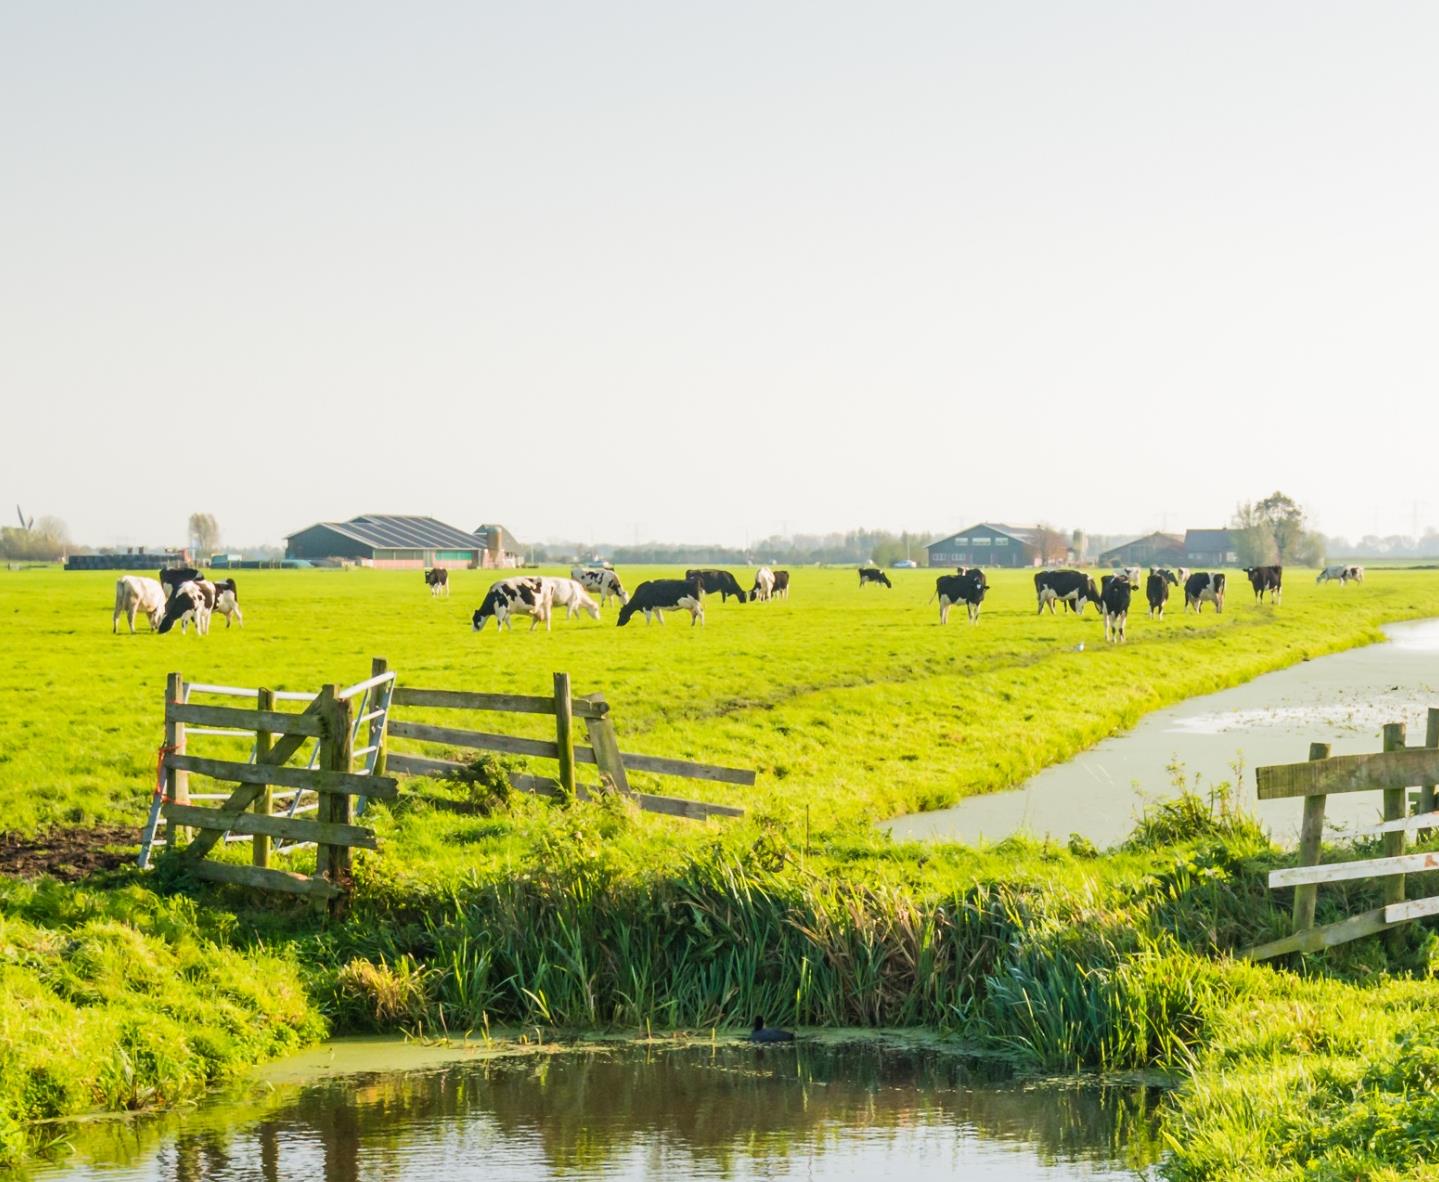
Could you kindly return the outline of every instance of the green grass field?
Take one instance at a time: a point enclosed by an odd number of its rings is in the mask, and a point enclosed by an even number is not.
[[[1438,987],[1423,979],[1439,958],[1419,926],[1392,962],[1372,940],[1301,967],[1347,979],[1310,982],[1229,962],[1223,953],[1285,930],[1287,897],[1263,886],[1263,872],[1282,858],[1250,824],[1188,803],[1150,818],[1127,848],[1105,853],[1019,839],[986,848],[891,843],[873,821],[1013,784],[1164,705],[1312,656],[1375,640],[1385,621],[1439,615],[1439,572],[1375,571],[1361,588],[1317,587],[1294,571],[1283,607],[1254,606],[1246,585],[1232,588],[1226,613],[1131,619],[1129,645],[1107,648],[1096,616],[1035,616],[1029,572],[996,575],[982,623],[938,625],[930,571],[895,572],[895,589],[857,588],[853,571],[795,570],[789,603],[707,605],[708,626],[595,623],[556,621],[552,632],[472,633],[468,622],[489,577],[458,571],[450,600],[431,600],[416,572],[240,572],[246,627],[188,636],[110,635],[114,577],[45,571],[0,572],[0,833],[141,823],[153,784],[166,672],[201,681],[299,690],[362,679],[380,654],[408,685],[548,693],[553,671],[569,671],[576,692],[605,691],[624,749],[758,768],[754,789],[665,780],[656,787],[747,807],[746,818],[695,823],[637,813],[612,803],[564,807],[526,796],[463,815],[420,799],[466,796],[460,787],[409,780],[402,801],[367,812],[385,848],[358,856],[354,913],[328,925],[292,903],[254,905],[240,892],[127,869],[78,887],[0,881],[0,1166],[46,1137],[33,1120],[85,1109],[172,1102],[324,1029],[478,1029],[494,1023],[703,1029],[741,1024],[756,1010],[800,1025],[929,1025],[1032,1071],[1160,1069],[1185,1082],[1170,1104],[1174,1177],[1299,1178],[1410,1176],[1424,1149],[1401,1129],[1430,1125],[1439,1109],[1414,1092]],[[1372,906],[1363,884],[1324,895],[1320,919]],[[1333,1028],[1375,1023],[1389,1042],[1337,1037]],[[542,736],[545,719],[504,718]],[[1292,1167],[1297,1146],[1318,1164]],[[1422,979],[1385,984],[1390,970]]]
[[[190,680],[302,690],[365,677],[371,656],[385,656],[406,685],[548,693],[553,671],[568,671],[577,694],[603,689],[611,702],[621,742],[627,749],[759,768],[754,791],[703,785],[705,797],[788,817],[807,804],[815,824],[877,819],[1008,786],[1132,723],[1147,711],[1313,655],[1374,640],[1383,621],[1439,614],[1439,573],[1378,572],[1361,588],[1318,587],[1294,570],[1283,607],[1255,606],[1247,586],[1232,587],[1226,614],[1194,616],[1174,607],[1162,622],[1134,612],[1127,646],[1108,650],[1096,614],[1035,616],[1030,572],[996,573],[981,623],[938,625],[930,571],[895,571],[893,590],[857,586],[853,570],[795,570],[790,601],[740,605],[710,597],[704,629],[672,616],[666,625],[614,627],[614,604],[602,620],[557,621],[551,632],[472,633],[469,620],[491,578],[483,572],[455,571],[451,599],[431,600],[417,572],[240,572],[246,626],[194,636],[111,633],[113,575],[35,571],[0,574],[0,718],[0,829],[28,833],[52,824],[138,820],[153,780],[165,674],[178,669]],[[631,588],[643,577],[666,572],[622,571]],[[544,733],[541,720],[510,718],[521,723]]]

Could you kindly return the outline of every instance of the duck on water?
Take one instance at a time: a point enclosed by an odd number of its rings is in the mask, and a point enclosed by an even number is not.
[[[793,1042],[795,1038],[793,1032],[783,1029],[766,1027],[764,1018],[758,1015],[754,1021],[753,1028],[749,1037],[751,1042],[765,1044]]]

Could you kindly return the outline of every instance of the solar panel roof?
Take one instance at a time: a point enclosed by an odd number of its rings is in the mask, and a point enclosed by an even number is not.
[[[320,523],[328,528],[368,545],[383,549],[424,549],[473,550],[482,548],[482,541],[473,535],[427,516],[365,514],[346,521]]]

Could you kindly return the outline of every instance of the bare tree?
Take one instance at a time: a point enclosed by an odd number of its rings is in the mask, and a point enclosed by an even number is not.
[[[194,548],[198,554],[204,555],[212,553],[220,544],[220,528],[216,519],[212,514],[196,512],[190,515],[188,522],[188,533]]]
[[[1065,561],[1068,549],[1068,543],[1063,532],[1046,523],[1040,523],[1036,528],[1033,535],[1035,547],[1041,564],[1048,564]]]

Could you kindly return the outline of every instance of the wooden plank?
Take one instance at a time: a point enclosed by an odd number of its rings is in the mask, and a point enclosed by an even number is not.
[[[509,775],[511,786],[520,791],[556,798],[563,798],[564,793],[557,780],[553,777],[540,776],[527,773],[514,772]],[[591,800],[599,788],[576,784],[574,799],[584,801]]]
[[[269,867],[271,852],[271,835],[265,832],[256,832],[252,844],[252,865],[263,868]],[[273,788],[266,783],[252,806],[256,814],[268,818],[273,811]],[[273,743],[271,733],[261,730],[256,733],[255,749],[256,759],[262,759],[271,750]],[[257,692],[257,707],[261,712],[274,710],[274,693],[271,689],[261,688]]]
[[[370,765],[372,773],[377,776],[384,775],[387,750],[388,710],[384,716],[378,715],[370,720],[368,739],[368,745],[375,748],[375,756]],[[387,660],[377,657],[372,659],[372,678],[377,678],[388,672]],[[393,687],[388,691],[381,685],[371,699],[372,708],[387,692],[393,693]]]
[[[1439,749],[1416,747],[1402,750],[1332,757],[1323,761],[1267,766],[1255,769],[1259,799],[1277,799],[1309,795],[1385,789],[1401,789],[1431,781],[1439,781]]]
[[[223,833],[276,837],[297,841],[321,841],[377,850],[379,847],[373,831],[359,826],[321,822],[308,819],[250,813],[231,813],[207,807],[166,804],[163,809],[164,814],[182,824],[201,829],[217,829]]]
[[[266,755],[264,764],[244,766],[282,766],[306,743],[306,735],[290,733],[279,740]],[[249,807],[262,791],[263,785],[241,782],[223,806],[228,811],[240,812]],[[188,860],[199,861],[204,858],[218,841],[221,835],[214,831],[204,831],[184,850],[184,855]],[[319,716],[326,707],[325,695],[321,693],[306,707],[306,713]],[[260,872],[262,868],[251,868]]]
[[[663,796],[641,793],[634,798],[644,811],[685,817],[700,820],[713,816],[724,816],[739,817],[745,814],[745,809],[735,807]]]
[[[184,682],[181,673],[175,672],[167,675],[166,696],[166,714],[164,726],[164,744],[166,757],[171,752],[184,752],[186,743],[184,724],[170,717],[169,710],[172,704],[182,703],[185,695]],[[188,802],[188,780],[182,769],[165,768],[165,799],[172,802]],[[165,833],[167,849],[173,851],[178,847],[179,827],[172,823],[167,823]]]
[[[523,738],[508,735],[394,720],[389,723],[390,737],[414,739],[480,750],[491,750],[513,754],[558,759],[558,747],[554,741]]]
[[[1410,900],[1401,903],[1386,905],[1383,909],[1385,923],[1395,924],[1439,914],[1439,895],[1426,898]]]
[[[1383,822],[1369,827],[1360,828],[1353,831],[1353,837],[1375,836],[1386,833],[1397,831],[1408,833],[1439,827],[1439,811],[1433,811]]]
[[[1439,809],[1439,799],[1436,799],[1436,781],[1432,779],[1421,781],[1420,789],[1419,812],[1433,812]],[[1427,713],[1425,746],[1429,748],[1439,748],[1439,708],[1430,708]]]
[[[1318,794],[1304,797],[1303,813],[1298,854],[1298,864],[1304,866],[1318,865],[1321,855],[1326,796]],[[1292,931],[1299,932],[1313,927],[1317,902],[1317,884],[1304,884],[1295,889],[1292,914]],[[1328,743],[1311,743],[1309,754],[1310,761],[1327,760],[1332,749]]]
[[[608,780],[611,789],[625,795],[633,795],[612,723],[609,718],[585,719],[586,732],[591,741],[591,752],[603,780]],[[590,701],[603,700],[602,695],[591,695]]]
[[[203,860],[187,868],[194,876],[205,880],[328,899],[344,894],[340,889],[327,881],[282,870]]]
[[[562,789],[567,796],[573,796],[576,788],[576,771],[574,747],[574,725],[569,674],[556,671],[553,675],[557,757],[558,763],[558,779]]]
[[[1323,927],[1313,928],[1261,945],[1243,951],[1238,954],[1240,958],[1256,961],[1296,952],[1311,953],[1381,932],[1395,926],[1384,919],[1384,908],[1379,908]]]
[[[398,796],[398,782],[390,777],[335,772],[319,769],[278,767],[268,763],[253,764],[185,755],[171,755],[166,758],[166,765],[220,780],[259,785],[271,785],[292,789],[332,794],[363,795],[377,799],[392,800]]]
[[[756,780],[755,770],[723,767],[661,757],[623,753],[622,757],[625,765],[630,771],[638,771],[747,786],[752,786]]]
[[[327,685],[325,689],[329,716],[328,735],[321,741],[320,764],[324,770],[337,774],[351,774],[353,743],[352,721],[353,709],[350,699],[340,699],[338,685]],[[317,842],[317,873],[336,885],[347,885],[350,875],[349,847],[328,842]],[[329,794],[319,797],[319,820],[334,825],[349,825],[352,818],[352,802],[348,795]]]
[[[485,711],[548,714],[554,714],[554,702],[552,697],[529,695],[486,693],[401,687],[396,687],[392,701],[393,706],[433,707]],[[572,712],[581,718],[603,716],[609,707],[580,700],[572,701]]]
[[[1272,889],[1306,883],[1323,883],[1382,877],[1439,870],[1439,852],[1424,852],[1420,851],[1394,856],[1312,866],[1300,866],[1272,871],[1267,882]]]
[[[390,752],[388,756],[388,766],[391,773],[442,778],[448,778],[467,769],[468,765],[457,761],[435,759],[402,752]]]
[[[274,733],[293,734],[315,737],[322,735],[321,723],[318,718],[306,712],[300,714],[244,708],[183,704],[167,705],[166,717],[171,721],[201,725],[231,727],[251,731],[266,730]]]

